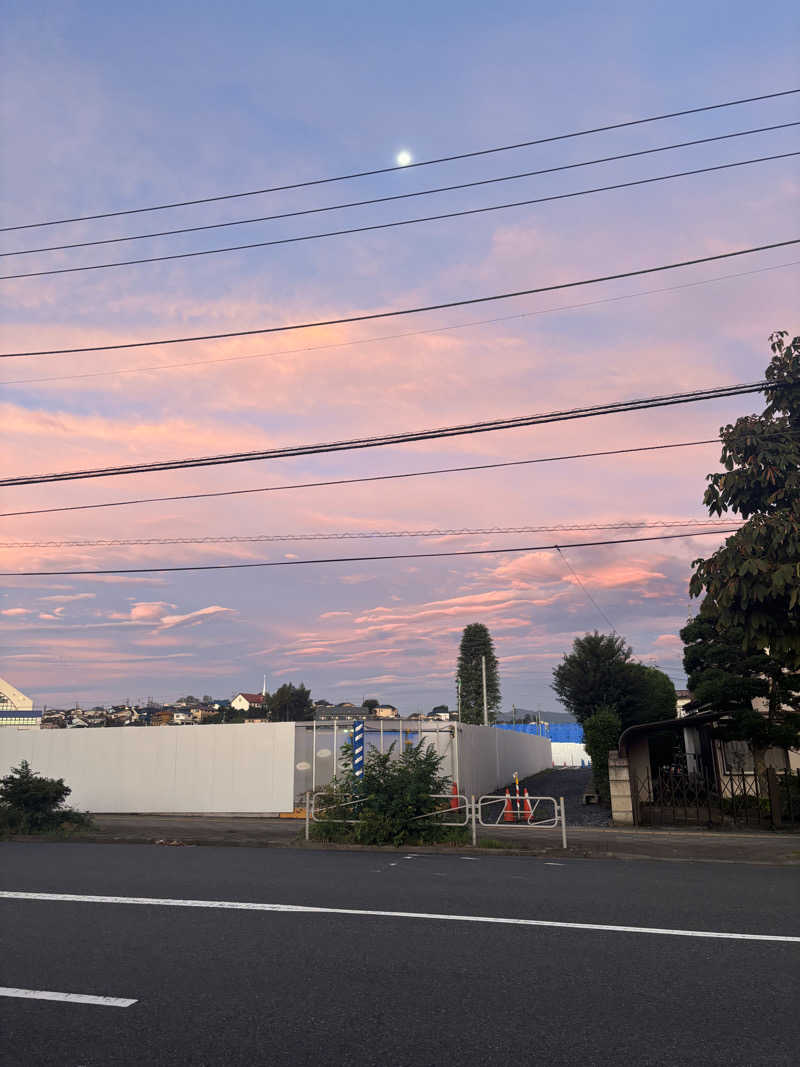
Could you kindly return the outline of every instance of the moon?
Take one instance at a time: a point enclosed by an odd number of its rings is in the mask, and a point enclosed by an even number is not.
[[[401,150],[396,157],[396,164],[401,167],[408,166],[412,161],[412,156],[410,152],[406,150]]]

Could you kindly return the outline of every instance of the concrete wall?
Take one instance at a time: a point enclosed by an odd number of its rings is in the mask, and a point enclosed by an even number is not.
[[[82,810],[111,813],[273,813],[293,810],[295,730],[293,723],[252,725],[238,724],[145,728],[132,727],[34,731],[0,730],[0,774],[5,774],[25,758],[36,772],[63,779],[73,789],[67,803]]]

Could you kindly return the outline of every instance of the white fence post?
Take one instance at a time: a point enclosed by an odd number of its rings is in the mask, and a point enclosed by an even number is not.
[[[312,794],[306,791],[305,798],[305,840],[309,842],[310,836],[310,807]]]
[[[559,798],[560,800],[560,811],[562,835],[562,846],[565,850],[567,847],[564,800],[563,796]]]
[[[471,795],[472,837],[472,842],[473,846],[477,846],[477,817],[476,800],[475,795]]]

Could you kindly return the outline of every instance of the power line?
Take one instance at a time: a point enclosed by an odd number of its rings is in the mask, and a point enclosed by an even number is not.
[[[674,173],[529,199],[443,213],[434,215],[302,235],[207,249],[76,266],[0,275],[0,280],[14,280],[95,271],[119,267],[181,260],[233,252],[301,243],[309,241],[398,228],[406,226],[478,215],[525,206],[530,206],[645,185],[691,176],[794,157],[800,154],[800,150],[682,171]]]
[[[556,545],[556,550],[567,566],[573,575],[587,598],[609,626],[611,629],[612,633],[616,634],[616,628],[605,611],[600,606],[586,586],[560,547]]]
[[[471,321],[440,327],[313,346],[305,346],[298,348],[176,363],[155,365],[34,378],[0,381],[0,387],[28,384],[36,384],[114,376],[118,374],[135,374],[244,361],[364,345],[393,340],[432,335],[479,326],[490,325],[543,315],[581,309],[638,298],[643,296],[673,292],[718,282],[746,277],[799,265],[800,261],[789,262],[678,284],[567,305],[563,305],[488,319]]]
[[[0,232],[6,232],[101,219],[210,203],[309,187],[406,170],[494,154],[606,132],[760,101],[774,99],[799,93],[800,89],[796,88],[707,105],[566,133],[548,136],[518,143],[433,158],[403,165],[368,169],[335,176],[308,180],[235,193],[218,195],[129,209],[109,211],[95,214],[1,227]]]
[[[0,542],[0,549],[113,547],[188,544],[195,545],[218,544],[281,543],[290,542],[452,537],[599,530],[728,527],[734,519],[692,519],[688,520],[629,520],[611,523],[564,523],[553,525],[471,528],[346,531],[290,534],[226,535],[195,537],[112,538],[85,540],[59,540]]]
[[[622,544],[680,539],[738,532],[738,528],[707,531],[583,542],[504,548],[453,550],[438,552],[390,554],[375,556],[336,557],[313,559],[226,563],[129,568],[112,568],[88,570],[32,571],[0,572],[0,577],[89,576],[222,570],[301,566],[342,563],[377,562],[395,560],[442,558],[528,553],[566,549],[610,546]]]
[[[527,296],[642,276],[786,247],[800,243],[800,238],[796,238],[662,265],[611,274],[570,282],[547,285],[528,289],[402,309],[295,324],[155,340],[47,350],[37,350],[0,353],[0,358],[14,358],[84,353],[148,347],[278,333],[337,325],[343,325],[435,311]]]
[[[579,408],[428,429],[314,444],[297,445],[247,452],[181,459],[36,475],[24,475],[0,480],[0,487],[20,486],[94,478],[211,466],[332,453],[424,441],[547,424],[603,415],[635,411],[760,392],[767,388],[781,388],[780,384],[763,381],[731,385],[681,393],[619,401]]]
[[[57,507],[0,513],[0,518],[4,518],[118,507],[152,503],[172,502],[294,490],[406,479],[452,473],[468,472],[579,459],[680,448],[719,443],[719,437],[703,440],[582,453],[567,455],[433,469],[422,471],[368,476],[285,485],[176,495]]]
[[[269,215],[108,238],[0,252],[0,258],[102,246],[140,240],[159,238],[280,220],[380,204],[496,184],[618,161],[768,132],[800,126],[799,120],[790,122],[750,129],[607,156],[589,160],[444,186]]]

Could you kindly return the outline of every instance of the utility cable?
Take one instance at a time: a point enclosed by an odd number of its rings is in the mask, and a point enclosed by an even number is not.
[[[197,258],[212,255],[301,243],[316,240],[391,229],[425,223],[480,215],[498,211],[570,199],[612,191],[647,185],[680,178],[790,158],[800,155],[800,150],[682,171],[673,173],[529,199],[454,211],[427,216],[302,235],[207,249],[92,264],[0,275],[0,281],[79,273],[129,266]]]
[[[667,264],[604,275],[570,282],[553,284],[522,290],[401,309],[277,326],[155,340],[46,350],[35,350],[0,353],[0,358],[14,358],[112,351],[124,349],[140,348],[270,334],[393,318],[528,296],[637,277],[791,246],[800,243],[800,237]]]
[[[329,487],[424,477],[445,474],[497,469],[588,458],[592,458],[697,446],[720,443],[719,436],[711,439],[627,448],[547,457],[432,469],[421,471],[378,475],[242,489],[206,492],[76,505],[25,510],[0,513],[0,518],[4,518],[130,506],[143,504],[215,498],[325,487]]]
[[[131,568],[112,568],[88,570],[28,571],[0,572],[0,577],[90,576],[225,570],[300,566],[341,563],[376,562],[395,560],[406,560],[516,554],[579,548],[601,547],[643,542],[650,542],[716,535],[723,533],[736,533],[738,528],[668,534],[575,543],[482,549],[454,550],[437,552],[390,554],[375,556],[335,557],[328,558],[206,564],[159,566]]]
[[[20,486],[211,466],[341,452],[447,438],[555,423],[583,418],[663,407],[759,392],[767,388],[775,389],[783,385],[762,380],[754,383],[747,383],[624,401],[617,401],[585,407],[413,431],[313,444],[303,444],[246,452],[180,459],[35,475],[26,475],[0,479],[0,487]]]
[[[554,166],[496,177],[373,198],[262,216],[108,238],[0,252],[0,258],[78,249],[193,233],[280,220],[361,207],[502,183],[613,162],[695,146],[800,126],[798,120],[785,123],[739,131],[629,152],[578,162]]]
[[[587,598],[611,629],[612,634],[617,634],[616,628],[605,611],[600,606],[586,586],[571,563],[563,552],[561,546],[556,546],[556,550],[573,575]]]
[[[689,282],[571,304],[558,306],[481,320],[473,320],[441,327],[312,346],[201,360],[98,371],[85,372],[77,374],[0,381],[0,387],[58,382],[114,376],[118,374],[135,374],[177,369],[196,368],[211,365],[245,361],[365,345],[392,340],[434,335],[473,327],[490,325],[549,314],[575,310],[639,298],[645,296],[673,292],[718,282],[746,277],[800,265],[800,260],[783,263]]]
[[[605,530],[720,527],[731,525],[732,519],[694,519],[690,520],[629,520],[612,523],[572,523],[534,526],[401,530],[379,531],[349,531],[289,534],[228,535],[193,537],[111,538],[85,540],[57,540],[0,542],[0,549],[113,547],[190,544],[194,545],[304,542],[412,538],[432,538],[576,531]]]
[[[327,184],[478,157],[622,129],[664,120],[793,95],[800,92],[800,88],[786,90],[685,109],[572,132],[548,136],[513,144],[438,157],[397,166],[374,168],[340,175],[278,185],[241,192],[218,195],[128,209],[110,211],[88,215],[0,227],[0,233],[116,217],[210,203]]]

